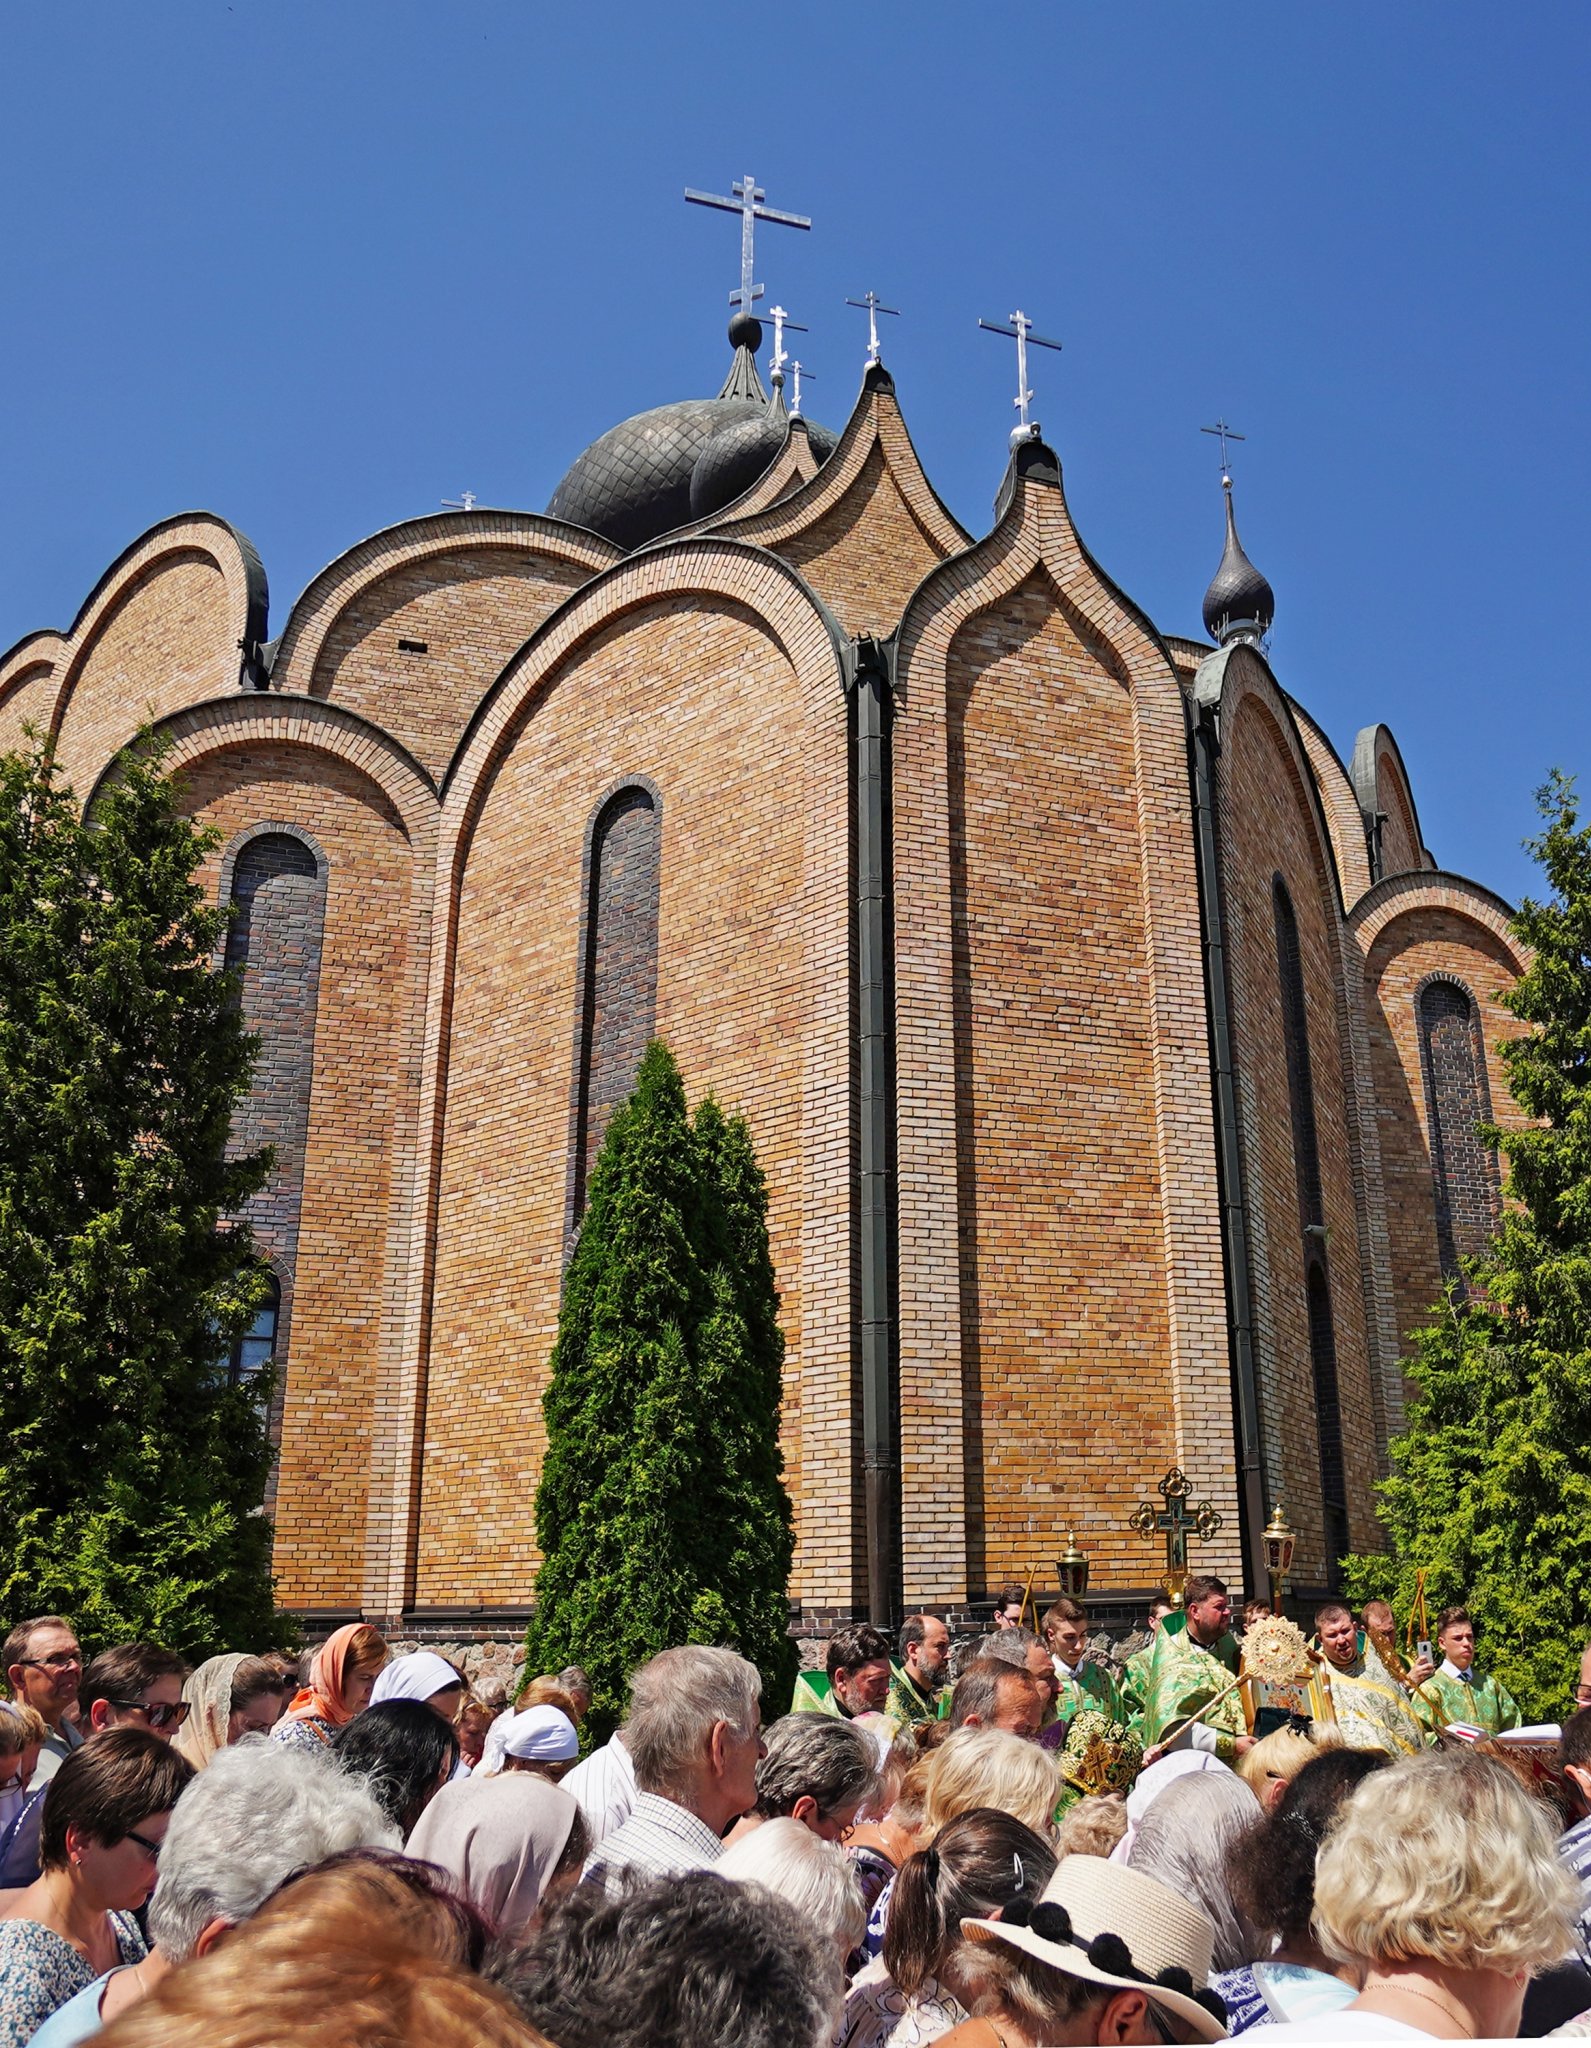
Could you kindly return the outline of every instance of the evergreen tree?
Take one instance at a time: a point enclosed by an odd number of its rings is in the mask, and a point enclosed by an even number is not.
[[[131,748],[85,823],[43,744],[0,760],[0,1507],[0,1617],[61,1610],[91,1645],[148,1636],[193,1657],[277,1640],[269,1571],[270,1526],[259,1511],[270,1463],[263,1382],[230,1387],[222,1360],[264,1296],[265,1273],[236,1214],[267,1175],[270,1155],[225,1156],[232,1111],[248,1087],[255,1047],[238,1010],[234,977],[211,969],[229,912],[207,904],[194,872],[218,838],[185,818],[148,737]]]
[[[692,1641],[733,1645],[760,1667],[770,1712],[783,1705],[796,1669],[785,1598],[794,1539],[777,1438],[783,1346],[766,1226],[766,1190],[743,1118],[727,1117],[709,1097],[689,1118],[679,1069],[665,1045],[655,1041],[642,1063],[635,1092],[613,1116],[590,1181],[588,1207],[568,1273],[544,1411],[549,1436],[535,1508],[542,1559],[527,1649],[528,1669],[547,1671],[578,1661],[597,1688],[589,1727],[600,1739],[617,1723],[630,1670],[664,1647]]]
[[[1468,1600],[1484,1628],[1482,1657],[1516,1696],[1527,1719],[1557,1718],[1570,1694],[1591,1611],[1591,827],[1580,826],[1572,781],[1556,773],[1537,797],[1546,828],[1529,846],[1552,889],[1548,901],[1524,900],[1512,928],[1534,955],[1527,972],[1501,1000],[1531,1031],[1501,1047],[1512,1096],[1532,1124],[1516,1131],[1482,1126],[1483,1136],[1507,1155],[1506,1208],[1487,1252],[1467,1265],[1468,1291],[1451,1290],[1416,1341],[1409,1372],[1416,1390],[1406,1433],[1393,1444],[1393,1473],[1379,1490],[1389,1554],[1347,1559],[1349,1589],[1360,1599],[1380,1592],[1408,1612],[1421,1568],[1433,1619],[1438,1606]]]

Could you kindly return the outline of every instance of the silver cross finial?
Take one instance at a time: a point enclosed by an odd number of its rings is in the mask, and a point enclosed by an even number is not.
[[[789,416],[793,419],[802,417],[801,398],[801,391],[803,372],[802,366],[798,360],[792,360],[791,367],[793,374],[793,393]],[[810,379],[815,379],[815,373],[808,371],[804,373]]]
[[[881,313],[898,317],[898,309],[888,307],[880,301],[876,292],[869,290],[864,298],[847,298],[845,303],[850,306],[867,310],[869,314],[869,352],[866,360],[869,367],[878,364],[881,360],[876,317]]]
[[[1232,441],[1243,442],[1247,437],[1233,429],[1219,416],[1215,426],[1201,427],[1201,431],[1219,437],[1221,446],[1222,487],[1229,492],[1233,486],[1227,459],[1227,442]]]
[[[763,295],[763,286],[754,282],[754,223],[759,220],[810,231],[812,224],[810,218],[768,208],[762,204],[765,194],[749,173],[732,184],[733,199],[685,188],[686,201],[741,214],[742,223],[741,240],[741,284],[730,296],[730,304],[737,304],[742,314],[751,316],[754,301]]]
[[[773,353],[770,362],[770,380],[776,389],[783,386],[785,364],[791,360],[784,349],[783,340],[786,331],[807,332],[805,325],[791,321],[782,306],[775,306],[769,309],[774,329]]]
[[[476,502],[476,496],[473,492],[464,491],[459,499],[445,499],[441,501],[443,509],[457,509],[469,512],[473,510]]]
[[[1018,361],[1018,393],[1014,403],[1019,413],[1019,425],[1010,436],[1013,447],[1026,440],[1034,440],[1040,438],[1040,429],[1037,421],[1030,420],[1029,411],[1034,395],[1027,382],[1027,349],[1031,344],[1058,351],[1063,347],[1060,342],[1036,335],[1026,314],[1019,310],[1012,314],[1007,323],[993,323],[980,319],[978,325],[984,329],[1016,340]]]

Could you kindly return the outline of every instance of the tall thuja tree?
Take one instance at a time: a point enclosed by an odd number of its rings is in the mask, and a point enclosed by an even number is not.
[[[544,1411],[549,1438],[535,1507],[543,1559],[526,1656],[532,1670],[582,1663],[597,1686],[590,1726],[601,1735],[623,1711],[627,1674],[659,1649],[686,1642],[729,1643],[759,1665],[768,1699],[782,1701],[793,1671],[785,1598],[792,1548],[791,1515],[777,1442],[783,1345],[766,1228],[766,1195],[744,1120],[726,1117],[709,1098],[689,1117],[679,1067],[661,1042],[649,1047],[632,1097],[614,1114],[590,1182],[588,1207],[568,1273]]]
[[[1580,826],[1572,780],[1556,773],[1537,797],[1546,828],[1529,846],[1551,889],[1546,900],[1525,899],[1512,928],[1534,955],[1527,971],[1501,1001],[1531,1030],[1501,1047],[1512,1097],[1533,1124],[1521,1129],[1481,1128],[1507,1156],[1506,1208],[1486,1254],[1467,1265],[1468,1294],[1450,1293],[1416,1337],[1409,1373],[1416,1390],[1406,1433],[1393,1444],[1393,1473],[1380,1490],[1389,1554],[1348,1560],[1350,1588],[1361,1597],[1384,1592],[1407,1610],[1422,1568],[1430,1607],[1465,1600],[1474,1605],[1483,1630],[1482,1657],[1514,1692],[1528,1719],[1556,1718],[1567,1703],[1591,1611],[1591,827]]]
[[[91,1644],[148,1636],[194,1656],[275,1639],[267,1522],[259,1511],[270,1463],[263,1382],[231,1387],[218,1365],[263,1298],[265,1273],[237,1213],[268,1173],[269,1154],[227,1157],[230,1118],[248,1086],[255,1052],[235,1001],[235,979],[211,966],[229,913],[207,904],[195,871],[217,839],[185,817],[148,737],[129,750],[86,823],[43,746],[0,759],[0,1504],[0,1619],[62,1610]]]

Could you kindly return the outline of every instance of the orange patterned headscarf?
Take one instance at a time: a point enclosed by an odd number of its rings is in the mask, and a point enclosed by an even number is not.
[[[366,1623],[347,1624],[336,1630],[319,1649],[312,1660],[308,1685],[300,1689],[287,1709],[285,1719],[322,1719],[336,1726],[343,1726],[352,1718],[342,1689],[345,1667],[357,1640],[373,1634]]]

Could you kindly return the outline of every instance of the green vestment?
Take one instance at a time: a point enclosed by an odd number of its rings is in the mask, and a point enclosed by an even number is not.
[[[1354,1660],[1345,1670],[1326,1657],[1320,1672],[1329,1678],[1333,1716],[1348,1748],[1378,1750],[1394,1757],[1413,1754],[1424,1746],[1425,1732],[1408,1696],[1361,1631]]]
[[[1055,1709],[1055,1719],[1068,1723],[1084,1708],[1097,1708],[1113,1721],[1125,1719],[1128,1711],[1121,1705],[1120,1690],[1112,1674],[1104,1668],[1087,1659],[1068,1676],[1063,1676],[1057,1667],[1058,1694]]]
[[[893,1730],[929,1722],[939,1717],[941,1697],[948,1697],[948,1686],[932,1694],[925,1694],[902,1666],[892,1665],[892,1674],[884,1712]]]
[[[1455,1722],[1478,1726],[1493,1736],[1521,1725],[1520,1711],[1508,1691],[1493,1676],[1470,1673],[1471,1683],[1440,1670],[1413,1692],[1413,1704],[1423,1726],[1434,1735],[1439,1728]]]
[[[1188,1633],[1186,1615],[1179,1611],[1163,1619],[1151,1650],[1145,1702],[1138,1729],[1146,1749],[1214,1699],[1238,1674],[1238,1647],[1229,1632],[1211,1650],[1197,1644]],[[1236,1742],[1249,1733],[1240,1691],[1234,1690],[1202,1721],[1216,1737],[1216,1756],[1230,1764],[1236,1760]]]

